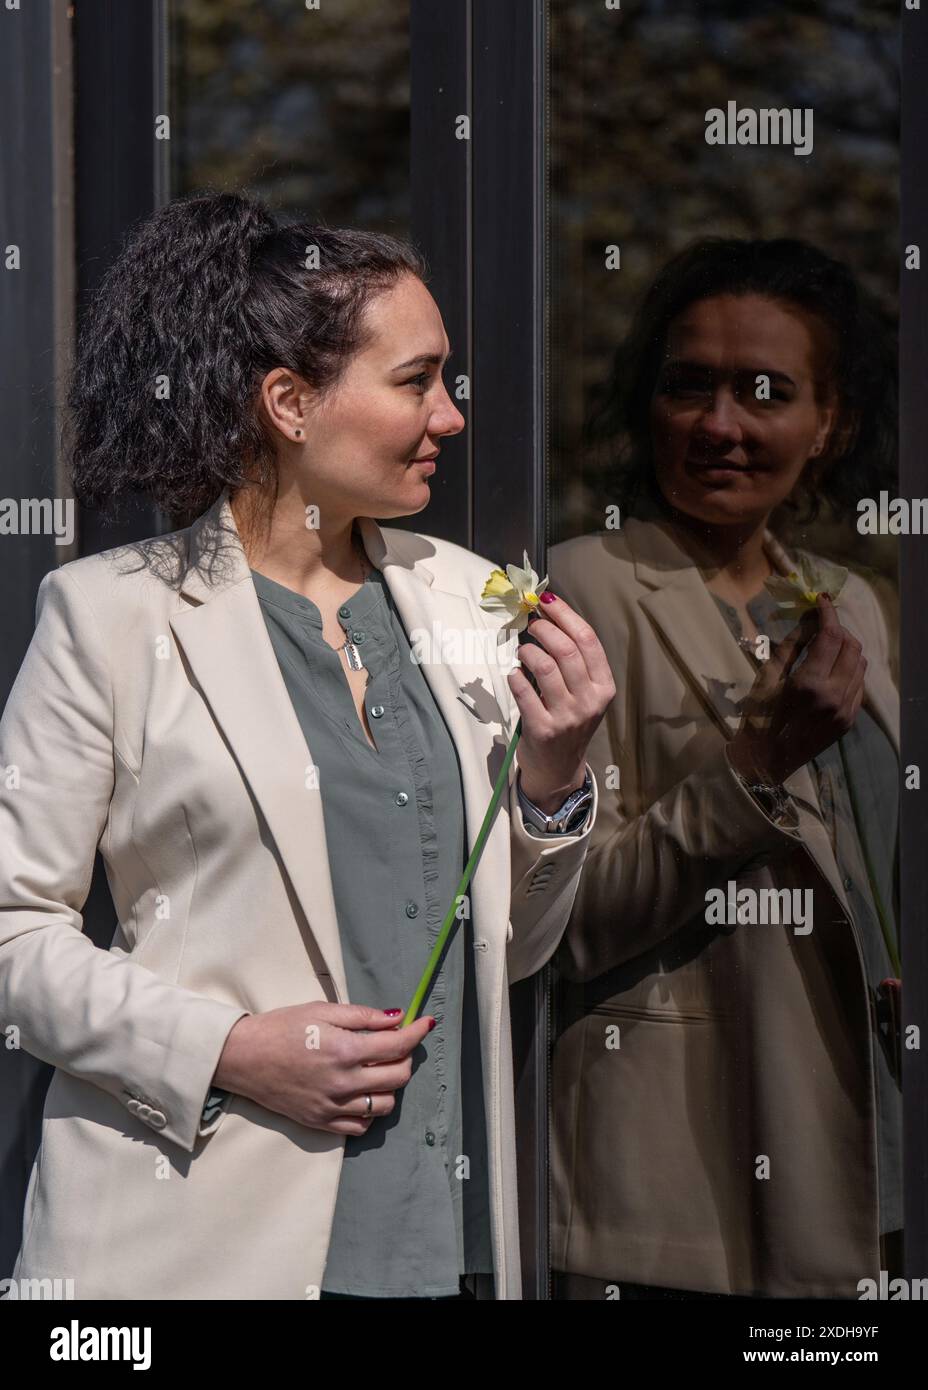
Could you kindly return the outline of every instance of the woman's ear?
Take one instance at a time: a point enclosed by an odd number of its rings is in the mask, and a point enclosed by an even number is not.
[[[821,407],[820,418],[810,459],[817,458],[822,459],[822,471],[851,450],[859,431],[861,414],[859,409],[847,407],[833,390]]]
[[[809,454],[809,459],[820,457],[827,452],[831,437],[839,416],[839,402],[833,390],[819,409],[819,419],[814,441]]]
[[[277,367],[267,374],[261,384],[259,408],[268,426],[289,442],[297,442],[308,435],[307,413],[309,389],[303,379],[286,369]]]
[[[850,451],[856,439],[859,428],[860,416],[856,411],[842,414],[828,431],[822,448],[818,456],[822,461],[822,472],[826,471],[837,460]]]

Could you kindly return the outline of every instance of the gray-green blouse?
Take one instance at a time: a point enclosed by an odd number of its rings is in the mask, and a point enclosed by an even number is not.
[[[319,775],[331,875],[350,1000],[380,1008],[407,1008],[460,881],[467,858],[462,788],[456,749],[419,664],[411,658],[409,642],[381,571],[375,570],[338,612],[339,622],[355,644],[369,673],[365,701],[376,750],[370,746],[359,721],[340,655],[323,638],[321,613],[312,601],[252,570],[252,576],[274,650]],[[473,959],[474,922],[457,923],[423,1011],[434,1015],[438,1023],[413,1055],[412,1079],[396,1093],[393,1113],[376,1119],[363,1137],[347,1136],[323,1290],[365,1296],[438,1297],[459,1294],[461,1273],[492,1273],[485,1120]]]
[[[854,724],[848,732],[810,761],[825,821],[853,914],[864,959],[874,1014],[881,1019],[874,1045],[877,1122],[880,1233],[901,1230],[903,1223],[902,1170],[902,1091],[894,1073],[885,1005],[877,992],[881,980],[896,974],[886,947],[877,904],[878,896],[893,945],[898,955],[896,868],[899,770],[897,754],[888,736],[863,705]],[[758,630],[778,643],[793,629],[796,620],[779,612],[775,599],[764,589],[746,605]],[[712,595],[737,640],[744,635],[737,610],[714,594]]]

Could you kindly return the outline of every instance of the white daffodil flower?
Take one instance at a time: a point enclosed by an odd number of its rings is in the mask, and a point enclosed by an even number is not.
[[[764,581],[765,588],[778,602],[778,607],[784,615],[794,616],[798,619],[805,612],[816,607],[819,596],[822,592],[828,593],[835,602],[849,574],[848,568],[823,560],[813,561],[805,556],[799,556],[799,568],[788,575],[772,575]]]
[[[499,630],[517,634],[524,630],[531,614],[538,608],[541,595],[547,587],[547,576],[541,581],[529,562],[526,550],[523,554],[524,566],[507,565],[505,574],[501,569],[494,569],[485,583],[479,605],[487,611],[496,613],[505,612],[510,616]]]

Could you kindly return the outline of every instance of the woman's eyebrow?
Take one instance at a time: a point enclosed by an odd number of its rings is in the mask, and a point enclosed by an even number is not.
[[[683,358],[667,357],[662,364],[663,368],[709,371],[714,369],[704,363]]]
[[[738,374],[754,378],[765,376],[769,378],[771,384],[783,384],[793,387],[797,384],[787,373],[768,367],[746,367],[739,370]]]
[[[447,355],[444,359],[438,354],[422,354],[394,367],[391,371],[397,371],[424,364],[435,365],[443,365],[452,355],[454,349],[450,349]]]
[[[795,388],[797,383],[787,373],[768,367],[745,367],[735,368],[733,375],[747,376],[753,378],[762,375],[769,377],[772,383],[785,384]],[[719,369],[700,362],[679,358],[667,358],[663,364],[663,370],[668,371],[682,371],[701,372],[708,375],[717,375]]]

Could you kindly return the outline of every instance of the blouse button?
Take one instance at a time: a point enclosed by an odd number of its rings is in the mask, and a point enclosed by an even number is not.
[[[383,705],[376,705],[371,708],[371,714],[373,718],[381,718],[385,711]]]
[[[356,630],[352,632],[351,637],[352,641],[356,643],[362,643],[366,637],[366,633],[361,630]]]
[[[409,799],[408,794],[404,792],[400,792],[395,795],[395,804],[402,807],[406,805]]]
[[[342,606],[338,611],[338,616],[342,618],[348,618],[351,616],[351,612],[350,607]]]
[[[435,1134],[431,1131],[426,1131],[425,1138],[426,1144],[429,1146],[434,1146],[435,1142]]]
[[[419,909],[417,904],[413,901],[409,901],[406,906],[406,913],[408,917],[415,918],[418,914]]]

